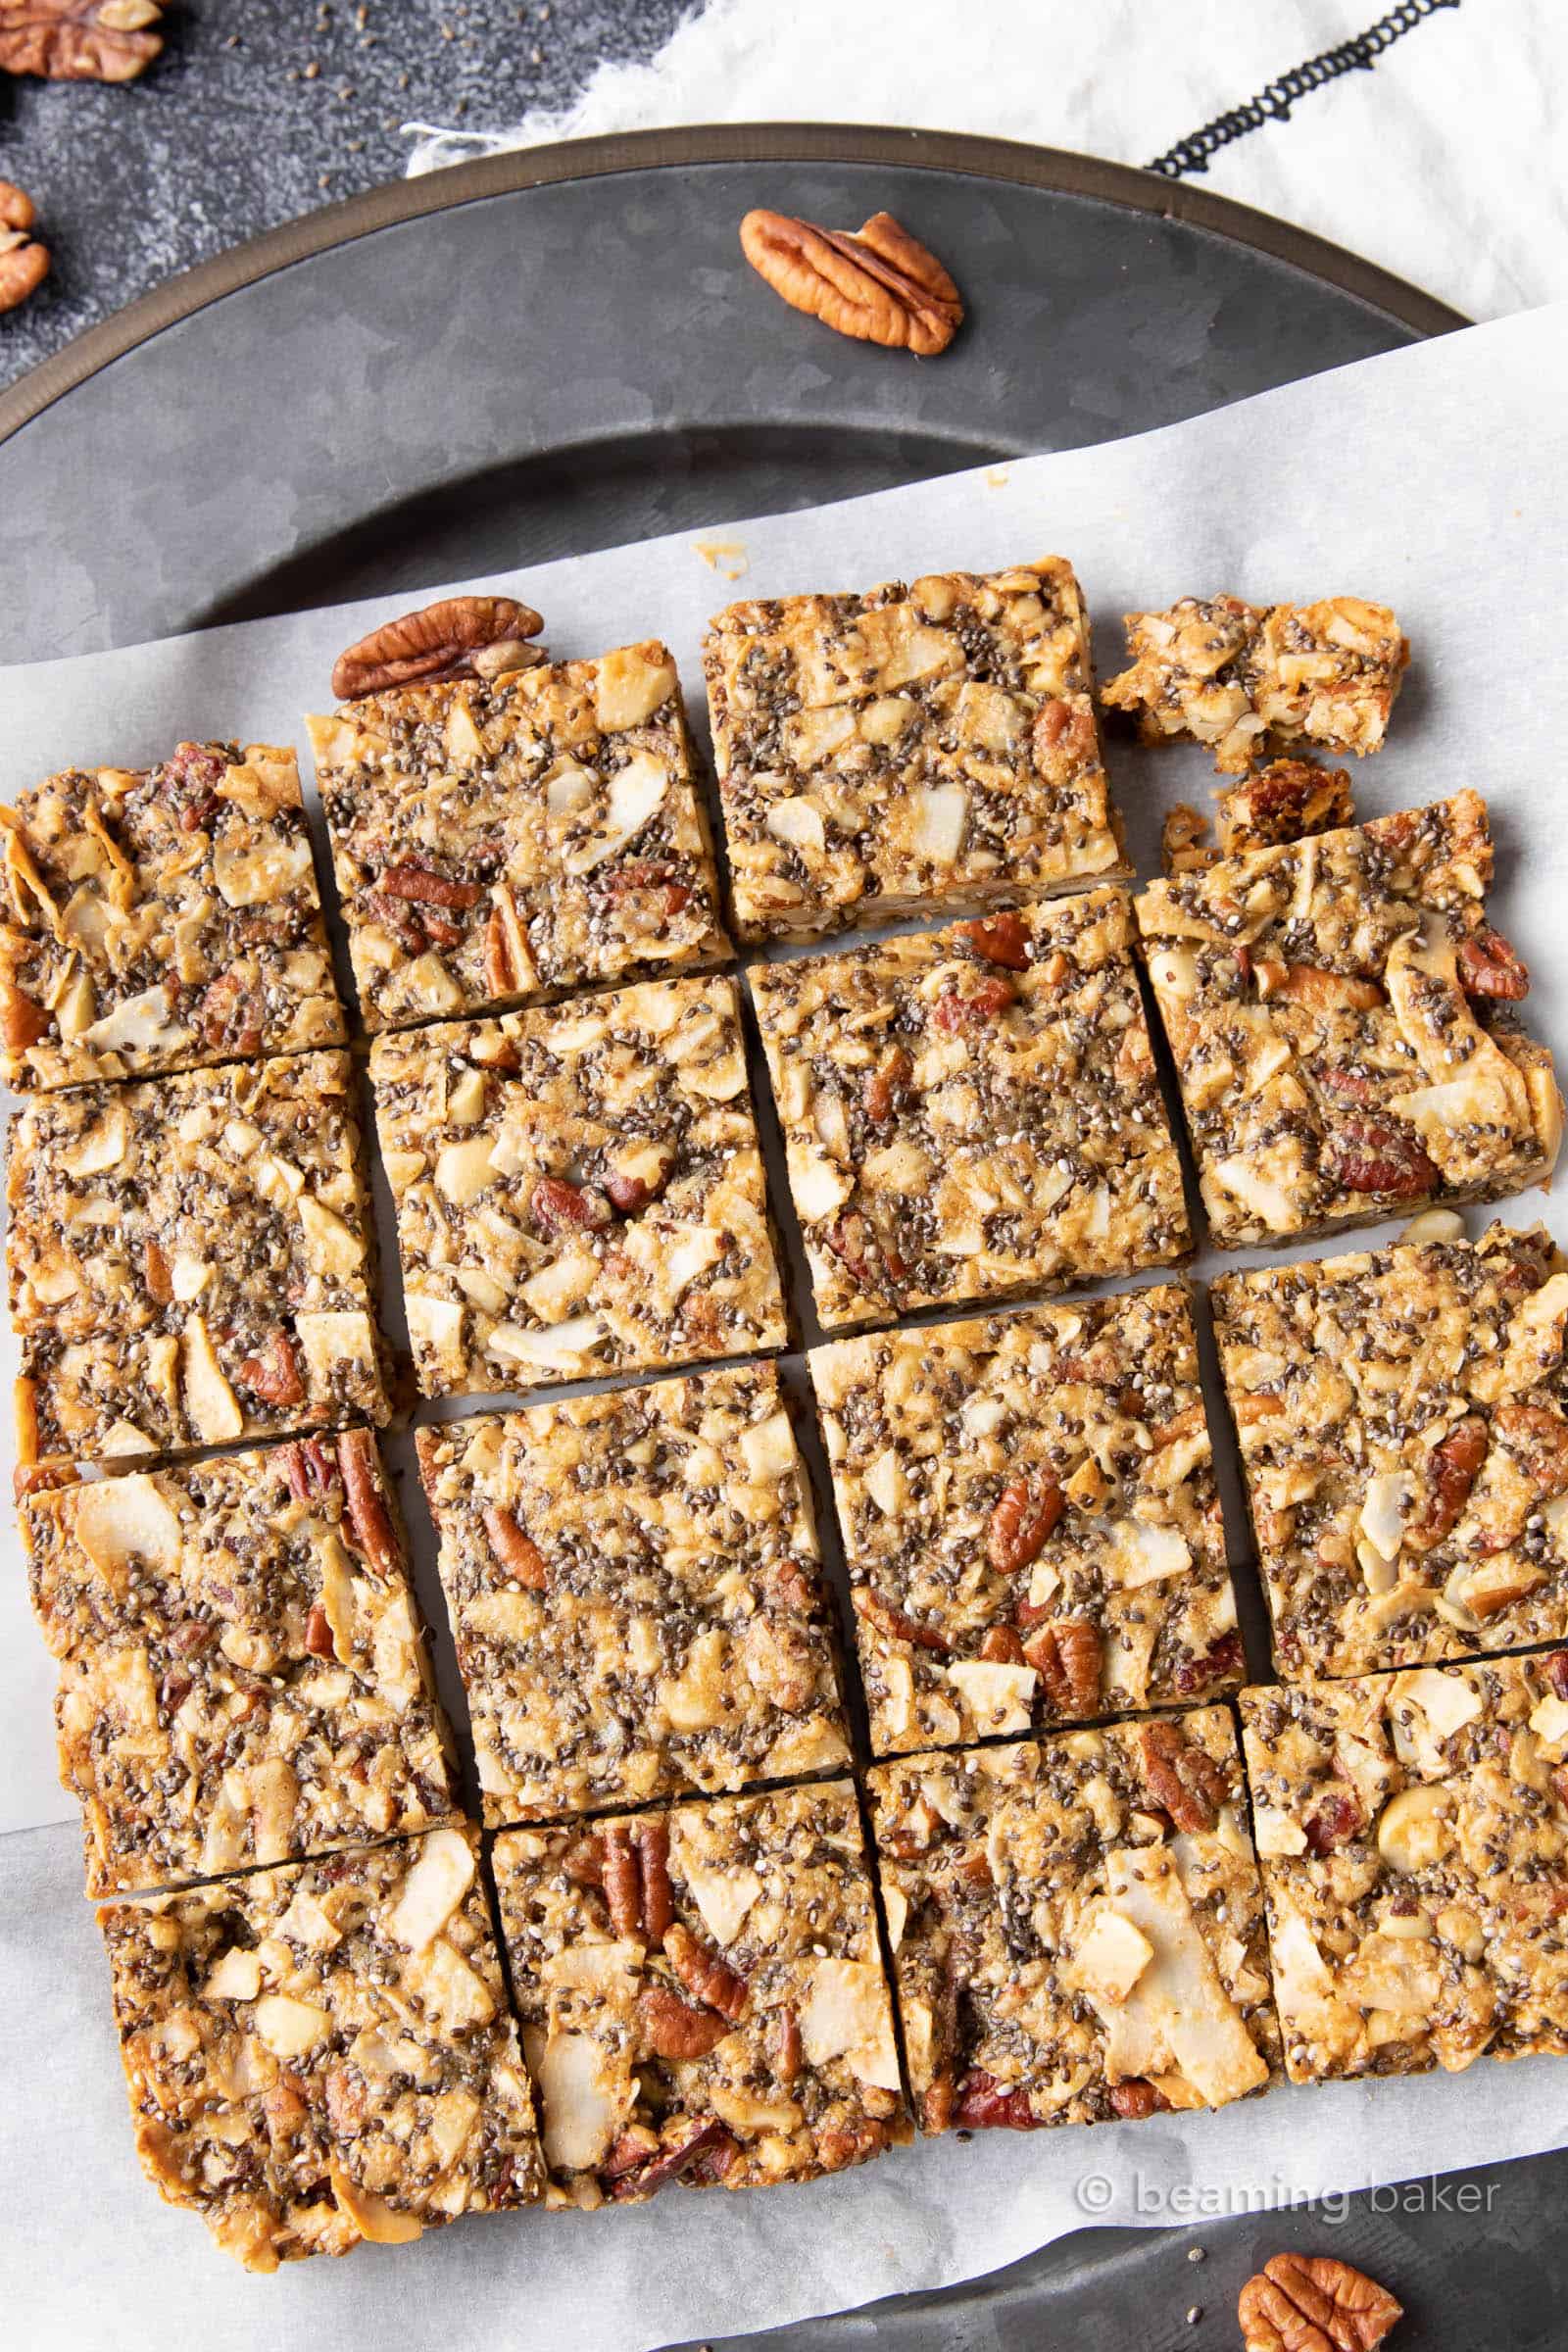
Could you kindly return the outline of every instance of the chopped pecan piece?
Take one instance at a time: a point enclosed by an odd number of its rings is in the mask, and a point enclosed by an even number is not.
[[[961,923],[956,926],[958,935],[964,938],[978,956],[1013,970],[1026,970],[1030,960],[1030,934],[1020,915],[1014,911],[998,914]]]
[[[1264,956],[1253,960],[1253,976],[1259,996],[1318,1008],[1370,1010],[1385,1003],[1384,991],[1376,982],[1299,962],[1285,963]]]
[[[998,1573],[1010,1577],[1035,1560],[1064,1512],[1066,1498],[1054,1480],[1037,1477],[1013,1481],[1004,1491],[993,1509],[989,1523],[987,1543],[989,1560]]]
[[[858,1212],[849,1212],[837,1220],[826,1237],[831,1250],[842,1259],[859,1284],[872,1289],[896,1288],[904,1280],[908,1268],[897,1249],[880,1237],[868,1218]]]
[[[798,2079],[804,2060],[802,2039],[798,2016],[794,2006],[785,2004],[773,2012],[769,2025],[768,2047],[774,2075],[779,2083],[786,2087]]]
[[[1365,1816],[1358,1798],[1348,1788],[1329,1790],[1306,1820],[1303,1827],[1308,1851],[1316,1858],[1322,1858],[1357,1838],[1365,1826]]]
[[[931,357],[946,349],[965,315],[957,287],[938,260],[884,211],[876,214],[856,233],[827,230],[808,221],[765,210],[753,210],[741,221],[741,243],[748,262],[791,307],[815,317],[844,335]]]
[[[1548,1406],[1510,1402],[1497,1406],[1493,1419],[1494,1433],[1513,1456],[1542,1499],[1552,1498],[1568,1490],[1568,1420]]]
[[[1049,780],[1062,780],[1096,751],[1093,712],[1085,702],[1075,705],[1055,698],[1044,702],[1035,716],[1030,740],[1036,764]]]
[[[336,2132],[343,2138],[353,2138],[363,2130],[368,2112],[368,2089],[364,2077],[344,2064],[329,2070],[324,2079],[324,2098],[329,2118]]]
[[[237,1378],[257,1396],[270,1404],[285,1408],[302,1402],[307,1395],[292,1344],[286,1332],[280,1327],[269,1334],[258,1354],[244,1359],[237,1368]]]
[[[277,1457],[293,1497],[301,1503],[321,1499],[330,1492],[337,1482],[338,1472],[326,1446],[316,1439],[295,1442],[280,1448]]]
[[[378,1458],[373,1439],[363,1428],[342,1433],[337,1442],[337,1458],[344,1484],[346,1514],[354,1542],[376,1574],[383,1577],[396,1572],[400,1565],[398,1543],[382,1492]]]
[[[0,72],[40,76],[54,80],[94,80],[118,84],[137,77],[162,51],[162,36],[153,29],[163,13],[154,0],[10,0],[0,11]]]
[[[8,986],[0,999],[0,1040],[12,1052],[22,1052],[47,1035],[51,1025],[51,1016],[28,994],[14,986]]]
[[[387,895],[416,904],[466,910],[478,904],[484,893],[479,885],[455,880],[423,865],[409,861],[387,868],[380,877],[379,889]]]
[[[350,700],[420,680],[427,681],[475,669],[480,656],[489,648],[515,644],[524,655],[523,641],[535,637],[544,624],[539,613],[507,597],[464,596],[440,601],[383,624],[339,656],[332,674],[332,692],[341,700]]]
[[[981,1643],[980,1656],[986,1662],[1019,1664],[1026,1662],[1023,1643],[1016,1630],[1008,1625],[993,1625],[987,1631]]]
[[[1329,1129],[1322,1148],[1323,1167],[1330,1181],[1349,1192],[1416,1199],[1438,1186],[1440,1171],[1410,1130],[1378,1120],[1347,1117]]]
[[[537,1544],[519,1526],[512,1514],[500,1506],[486,1505],[482,1512],[482,1521],[492,1553],[514,1583],[527,1590],[544,1591],[548,1585],[548,1566],[544,1555]]]
[[[600,1878],[612,1927],[618,1936],[642,1939],[641,1872],[624,1824],[612,1822],[600,1834]]]
[[[1102,1660],[1101,1636],[1095,1627],[1081,1619],[1060,1619],[1039,1624],[1023,1642],[1024,1657],[1040,1676],[1044,1691],[1056,1713],[1078,1717],[1094,1714],[1098,1706]]]
[[[656,1818],[639,1822],[633,1836],[638,1864],[641,1919],[644,1936],[651,1947],[662,1946],[673,1918],[673,1899],[668,1870],[669,1833],[667,1819]]]
[[[143,1242],[143,1277],[148,1297],[158,1303],[168,1303],[173,1298],[171,1271],[166,1253],[156,1236],[148,1235]]]
[[[1167,1813],[1176,1828],[1189,1834],[1213,1830],[1228,1793],[1224,1774],[1204,1750],[1188,1741],[1176,1722],[1161,1719],[1141,1728],[1139,1736],[1145,1782],[1154,1802]]]
[[[1241,1634],[1234,1630],[1221,1636],[1204,1651],[1184,1661],[1175,1674],[1175,1687],[1180,1695],[1187,1696],[1208,1689],[1236,1672],[1243,1663],[1244,1651]]]
[[[704,2056],[732,2030],[728,2020],[710,2006],[694,2007],[664,1987],[647,1986],[639,1993],[636,2006],[637,2025],[644,2044],[655,2056],[671,2061],[690,2060]]]
[[[1549,1653],[1541,1660],[1542,1668],[1549,1687],[1558,1697],[1568,1700],[1568,1649],[1560,1649]]]
[[[953,1647],[947,1637],[911,1615],[899,1604],[873,1588],[865,1588],[856,1595],[856,1605],[860,1615],[887,1637],[936,1653],[945,1654]]]
[[[1111,2106],[1117,2116],[1129,2120],[1140,2120],[1152,2113],[1167,2110],[1170,2102],[1154,2083],[1141,2078],[1131,2078],[1110,2087],[1108,2096]]]
[[[1385,2287],[1339,2259],[1283,2253],[1267,2260],[1262,2271],[1244,2285],[1237,2305],[1247,2352],[1374,2352],[1402,2315],[1402,2306]]]
[[[1462,1417],[1432,1450],[1428,1462],[1428,1489],[1420,1511],[1404,1526],[1402,1540],[1412,1550],[1427,1551],[1446,1539],[1462,1513],[1489,1447],[1487,1424],[1479,1414]]]
[[[958,2089],[953,2111],[953,2121],[961,2128],[1028,2130],[1038,2128],[1039,2120],[1031,2110],[1027,2091],[1021,2088],[1004,2088],[988,2072],[973,2069]]]
[[[558,1178],[544,1176],[534,1187],[530,1206],[535,1223],[546,1233],[555,1234],[570,1228],[598,1230],[612,1222],[609,1204],[601,1196]]]
[[[673,1923],[665,1932],[662,1948],[683,1984],[694,1996],[733,2022],[744,2013],[748,1998],[747,1981],[710,1946],[680,1922]]]
[[[697,2121],[674,2145],[640,2162],[632,2162],[624,2170],[609,2173],[611,2196],[619,2199],[651,2194],[691,2167],[703,2154],[731,2137],[716,2117]]]
[[[31,200],[15,184],[0,178],[0,315],[16,309],[34,292],[49,271],[50,256],[46,247],[31,236],[35,216]],[[0,25],[0,44],[6,35]]]
[[[1464,991],[1469,997],[1499,1001],[1521,1001],[1529,994],[1529,971],[1510,944],[1493,928],[1485,927],[1460,943],[1456,957],[1459,980]]]
[[[335,1655],[332,1632],[325,1608],[319,1601],[311,1607],[307,1620],[304,1638],[305,1648],[313,1655],[324,1659]]]
[[[932,1026],[943,1033],[952,1035],[986,1025],[1018,998],[1016,984],[1000,976],[979,981],[974,988],[961,993],[956,988],[948,988],[937,999],[930,1014]]]
[[[605,878],[605,894],[615,903],[639,891],[661,891],[662,914],[667,919],[682,911],[692,899],[692,888],[676,879],[676,869],[669,862],[639,858],[611,871]]]
[[[866,1083],[863,1096],[863,1105],[867,1117],[876,1124],[884,1123],[892,1114],[900,1090],[906,1085],[912,1074],[913,1066],[910,1056],[902,1046],[893,1045],[886,1050]]]
[[[229,1052],[244,1057],[258,1053],[265,1031],[265,1007],[233,973],[221,973],[208,985],[196,1003],[196,1020],[205,1042],[217,1052]]]

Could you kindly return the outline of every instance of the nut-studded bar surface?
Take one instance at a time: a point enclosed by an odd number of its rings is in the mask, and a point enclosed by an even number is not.
[[[136,1457],[363,1417],[381,1424],[388,1418],[374,1317],[374,1237],[363,1177],[354,1077],[348,1054],[334,1052],[195,1072],[123,1087],[74,1090],[34,1100],[13,1126],[9,1155],[7,1258],[11,1311],[22,1345],[17,1415],[20,1464]]]
[[[1018,1294],[1181,1260],[1191,1249],[1179,1163],[1159,1094],[1133,960],[1131,904],[1121,891],[1105,890],[851,951],[754,968],[749,974],[786,1142],[791,1190],[811,1270],[818,1317],[828,1327],[888,1321],[908,1308]]]
[[[277,747],[186,743],[153,770],[64,770],[0,809],[6,871],[0,929],[0,1077],[30,1091],[339,1044],[346,1034],[333,981],[294,753]]]
[[[1485,2051],[1500,2058],[1568,2050],[1568,1650],[1542,1656],[1419,1669],[1350,1681],[1249,1690],[1241,1695],[1245,1751],[1267,1905],[1274,1985],[1288,2072],[1294,2081],[1463,2069]]]
[[[362,1011],[372,1031],[519,1002],[574,987],[622,981],[641,971],[710,962],[729,954],[717,915],[716,881],[674,662],[663,645],[650,641],[590,660],[525,670],[491,682],[470,676],[375,693],[309,721]]]
[[[538,2197],[543,2185],[531,2091],[507,2005],[472,1833],[442,1827],[422,1837],[100,1910],[137,2143],[143,2167],[167,2201],[198,2211],[220,2247],[256,2272],[315,2254],[345,2254],[362,2241],[402,2243],[465,2214],[504,2211]]]
[[[503,1834],[492,1852],[525,2051],[538,2087],[543,2143],[553,2201],[586,2206],[648,2197],[670,2180],[734,2188],[813,2178],[858,2164],[906,2134],[888,1988],[880,1963],[870,1879],[854,1788],[842,1780],[773,1793],[682,1804],[663,1814]]]
[[[1446,802],[1221,862],[1149,887],[1136,902],[1153,991],[1174,1056],[1211,1234],[1220,1247],[1243,1247],[1376,1219],[1427,1203],[1499,1198],[1549,1173],[1561,1138],[1562,1106],[1548,1053],[1515,1027],[1510,1007],[1529,988],[1524,963],[1485,920],[1494,858],[1484,801],[1466,790]]]
[[[808,1360],[821,1410],[853,1593],[873,1749],[882,1755],[1211,1696],[1241,1681],[1243,1663],[1187,1293],[1175,1284],[1134,1294],[914,1330],[856,1336],[814,1350]]]
[[[617,1370],[660,1367],[781,1347],[788,1337],[732,981],[716,978],[645,983],[608,996],[378,1038],[369,1057],[383,1160],[396,1202],[409,1329],[424,1395],[529,1388]]]
[[[445,1716],[434,1693],[396,1517],[373,1439],[362,1430],[35,1494],[22,1505],[34,1610],[62,1672],[56,1709],[62,1783],[83,1803],[88,1892],[96,1896],[157,1888],[429,1827],[458,1810]]]
[[[1062,558],[989,575],[937,574],[865,592],[742,602],[715,616],[704,647],[737,925],[743,937],[802,936],[933,908],[987,906],[1018,894],[1055,892],[1130,872],[1101,756],[1092,703],[1093,673],[1087,619],[1078,583]]]
[[[1517,1233],[1497,1223],[1476,1244],[1452,1237],[1224,1277],[1211,1288],[1221,1363],[1235,1418],[1281,1674],[1290,1680],[1343,1676],[1568,1639],[1568,1377],[1563,1364],[1568,1280],[1561,1254],[1543,1227]]]
[[[1102,698],[1106,707],[1136,713],[1145,743],[1188,737],[1212,748],[1220,773],[1243,775],[1256,759],[1297,747],[1313,745],[1360,756],[1380,749],[1408,659],[1408,645],[1389,608],[1343,596],[1301,606],[1253,607],[1229,596],[1208,600],[1184,598],[1168,611],[1125,614],[1130,666],[1106,684]]]
[[[848,1764],[849,1752],[806,1477],[774,1371],[760,1366],[709,1373],[419,1432],[418,1448],[469,1705],[487,1823],[502,1824],[604,1809],[696,1788],[710,1793]]]
[[[1240,1754],[1228,1711],[1212,1708],[1023,1743],[876,1764],[869,1775],[874,1831],[911,2087],[924,2130],[1038,2127],[1222,2105],[1262,2087],[1278,2069],[1279,2041],[1270,1999],[1261,1892],[1250,1840]]]

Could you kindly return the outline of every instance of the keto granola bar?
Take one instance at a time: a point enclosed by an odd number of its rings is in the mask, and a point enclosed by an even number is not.
[[[1093,668],[1084,600],[1069,564],[1054,558],[991,575],[939,574],[858,593],[742,602],[715,616],[704,649],[737,924],[743,937],[799,936],[942,907],[985,906],[1022,893],[1049,893],[1130,872],[1102,764],[1092,704]]]
[[[1152,884],[1136,902],[1153,991],[1175,1060],[1211,1232],[1220,1247],[1241,1247],[1370,1221],[1431,1202],[1498,1199],[1549,1174],[1561,1137],[1562,1107],[1548,1053],[1514,1027],[1511,1006],[1529,988],[1524,964],[1485,919],[1493,858],[1485,802],[1468,790],[1444,803],[1211,865],[1206,871]]]
[[[8,1171],[10,1305],[21,1343],[23,1375],[16,1391],[20,1465],[151,1455],[353,1418],[388,1419],[375,1325],[373,1231],[363,1182],[352,1066],[346,1052],[327,1052],[112,1088],[74,1090],[35,1100],[13,1125]]]
[[[255,2272],[317,2253],[344,2254],[362,2241],[400,2244],[465,2214],[505,2211],[538,2198],[543,2186],[532,2097],[506,1999],[472,1832],[441,1827],[422,1837],[100,1910],[138,2151],[144,2168],[167,2201],[199,2211],[220,2246]]]
[[[0,1077],[27,1091],[163,1072],[340,1043],[345,1033],[331,972],[294,753],[274,746],[182,743],[168,761],[148,771],[64,771],[0,808],[6,871],[0,929]]]
[[[725,978],[646,983],[610,996],[377,1039],[370,1059],[383,1159],[396,1203],[409,1329],[424,1395],[530,1388],[614,1370],[653,1368],[780,1347],[787,1337],[733,984]]]
[[[1253,607],[1226,595],[1212,600],[1184,598],[1167,611],[1125,614],[1130,666],[1104,686],[1102,704],[1138,714],[1141,739],[1150,745],[1184,737],[1212,747],[1219,773],[1245,775],[1255,760],[1306,743],[1360,756],[1380,749],[1408,659],[1408,646],[1392,610],[1353,598],[1338,597],[1303,606]]]
[[[22,1506],[34,1610],[61,1671],[56,1716],[62,1782],[83,1805],[88,1894],[155,1888],[426,1828],[458,1810],[446,1720],[434,1692],[396,1517],[373,1439],[361,1429],[151,1473],[135,1473],[34,1495]]]
[[[1563,1958],[1568,1902],[1568,1650],[1542,1656],[1421,1669],[1344,1682],[1248,1690],[1241,1696],[1245,1752],[1267,1906],[1274,1985],[1289,2076],[1295,2081],[1464,2069],[1486,2050],[1498,2057],[1568,2052],[1568,1969]]]
[[[469,675],[366,695],[329,717],[308,719],[364,1020],[372,1031],[519,1002],[575,987],[623,981],[641,970],[713,961],[729,954],[716,914],[716,881],[674,662],[663,645],[649,641],[589,661],[527,669],[491,681]]]
[[[632,1803],[694,1788],[710,1793],[849,1763],[848,1745],[805,1473],[773,1368],[764,1365],[684,1378],[420,1431],[417,1444],[470,1712],[487,1823],[511,1823]]]
[[[1350,1675],[1568,1639],[1568,1374],[1563,1361],[1568,1294],[1565,1261],[1543,1227],[1516,1233],[1497,1223],[1475,1245],[1447,1232],[1372,1252],[1225,1276],[1211,1290],[1220,1357],[1235,1418],[1281,1673],[1291,1680]]]
[[[574,1827],[508,1832],[495,1841],[493,1859],[525,2052],[537,2085],[552,2202],[587,2206],[648,2197],[670,2180],[733,2188],[814,2178],[862,2162],[907,2136],[887,1984],[880,1964],[870,1880],[854,1788],[844,1780],[775,1793],[682,1804],[669,1811]]]
[[[1353,825],[1356,820],[1348,769],[1326,769],[1309,760],[1278,760],[1219,796],[1218,829],[1220,853],[1228,857],[1284,844]]]
[[[1269,1991],[1263,1913],[1239,1753],[1229,1712],[1210,1708],[1025,1743],[877,1764],[868,1775],[878,1859],[910,2082],[923,2129],[1034,2128],[1223,2105],[1263,2087],[1278,2070],[1279,2044]]]
[[[785,1137],[790,1182],[824,1327],[888,1320],[905,1309],[1054,1287],[1182,1259],[1191,1247],[1179,1164],[1157,1085],[1131,951],[1131,910],[1124,893],[1107,890],[836,955],[759,966],[749,973]]]
[[[1210,1696],[1242,1680],[1243,1658],[1201,1397],[1191,1305],[1183,1288],[1166,1284],[1133,1294],[922,1329],[856,1336],[814,1350],[808,1359],[821,1411],[854,1599],[856,1633],[875,1752],[885,1754]]]

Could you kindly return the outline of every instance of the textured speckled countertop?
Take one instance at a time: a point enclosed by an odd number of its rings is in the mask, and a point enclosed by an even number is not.
[[[571,99],[601,60],[651,56],[688,10],[680,0],[343,0],[172,1],[165,22],[166,51],[141,79],[119,88],[0,76],[0,173],[31,194],[54,265],[49,280],[24,307],[0,318],[0,384],[8,383],[109,314],[182,270],[323,204],[402,176],[410,145],[400,126],[413,120],[495,124]]]

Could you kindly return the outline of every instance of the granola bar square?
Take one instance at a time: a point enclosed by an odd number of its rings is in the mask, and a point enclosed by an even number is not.
[[[856,1336],[813,1350],[808,1359],[820,1409],[852,1589],[857,1641],[874,1751],[885,1755],[1212,1696],[1242,1681],[1243,1657],[1200,1389],[1191,1304],[1185,1288],[1169,1283],[1136,1293],[925,1328]]]
[[[340,2255],[364,2241],[401,2244],[466,2214],[506,2211],[538,2198],[543,2186],[532,2095],[506,1997],[472,1832],[445,1826],[422,1837],[101,1909],[139,2159],[164,2198],[199,2212],[220,2246],[253,2272],[319,2253]]]
[[[775,1372],[761,1365],[708,1373],[420,1431],[417,1442],[472,1723],[487,1823],[512,1823],[636,1803],[693,1788],[710,1793],[848,1764],[850,1754],[806,1476]]]
[[[1104,686],[1103,705],[1135,713],[1146,744],[1185,737],[1212,747],[1219,773],[1245,775],[1255,760],[1306,744],[1362,755],[1380,750],[1410,652],[1392,610],[1357,598],[1336,597],[1301,606],[1253,607],[1233,596],[1182,599],[1168,611],[1125,614],[1130,666]]]
[[[868,1775],[876,1845],[909,2080],[923,2129],[1036,2128],[1220,2106],[1263,2088],[1279,2071],[1279,2041],[1270,1995],[1262,1902],[1236,1737],[1229,1712],[1218,1707],[1021,1743],[881,1762]]]
[[[1235,858],[1148,887],[1136,906],[1157,1007],[1171,1046],[1212,1237],[1220,1247],[1242,1247],[1371,1221],[1434,1202],[1498,1199],[1549,1174],[1561,1139],[1562,1105],[1548,1053],[1515,1026],[1511,1007],[1529,989],[1525,965],[1485,920],[1494,857],[1484,801],[1467,790],[1443,803]]]
[[[1161,1101],[1133,960],[1131,904],[1121,891],[1105,890],[828,956],[757,966],[749,974],[785,1138],[790,1185],[824,1327],[887,1320],[909,1308],[1022,1294],[1181,1260],[1191,1250],[1179,1160]]]
[[[7,1258],[12,1317],[22,1343],[17,1420],[20,1464],[128,1459],[360,1418],[382,1424],[389,1418],[374,1313],[375,1239],[364,1180],[355,1082],[348,1053],[331,1052],[189,1073],[122,1087],[74,1090],[33,1100],[13,1126],[9,1152]]]
[[[1274,1986],[1289,2077],[1296,2082],[1463,2069],[1485,2052],[1500,2058],[1568,2051],[1568,1972],[1564,1963],[1564,1920],[1568,1913],[1568,1650],[1541,1656],[1418,1669],[1341,1682],[1246,1690],[1241,1698],[1245,1751],[1267,1905]]]
[[[459,1810],[448,1727],[435,1695],[397,1515],[372,1437],[361,1430],[34,1494],[21,1505],[34,1612],[61,1672],[56,1713],[62,1784],[82,1802],[89,1895],[154,1889],[427,1828]]]
[[[737,925],[743,937],[799,936],[943,907],[984,906],[1021,893],[1052,893],[1131,872],[1102,764],[1093,708],[1093,666],[1086,611],[1071,565],[1055,557],[990,575],[948,572],[867,591],[742,602],[715,616],[704,648]]]
[[[664,646],[650,640],[593,660],[526,669],[493,680],[467,676],[370,694],[309,722],[363,1016],[373,1031],[726,958],[712,855],[675,665]]]
[[[294,753],[278,746],[182,743],[169,760],[149,770],[64,770],[1,808],[7,881],[0,923],[0,1074],[9,1085],[28,1091],[157,1073],[338,1044],[346,1034],[333,981]]]
[[[865,2161],[907,2135],[888,1990],[880,1961],[872,1888],[854,1786],[842,1780],[771,1793],[683,1804],[663,1813],[503,1834],[492,1853],[525,2052],[538,2086],[542,2137],[553,2202],[586,2206],[647,2198],[670,2180],[734,2188],[815,2178]]]
[[[1291,1680],[1353,1675],[1568,1639],[1568,1377],[1561,1357],[1568,1321],[1568,1270],[1545,1230],[1514,1231],[1495,1223],[1477,1244],[1447,1232],[1372,1252],[1228,1275],[1211,1288],[1220,1360],[1234,1414],[1281,1675]]]
[[[532,1388],[613,1371],[655,1368],[782,1347],[788,1334],[732,981],[696,978],[649,983],[587,1001],[379,1037],[369,1056],[383,1159],[396,1203],[409,1329],[423,1395]]]

